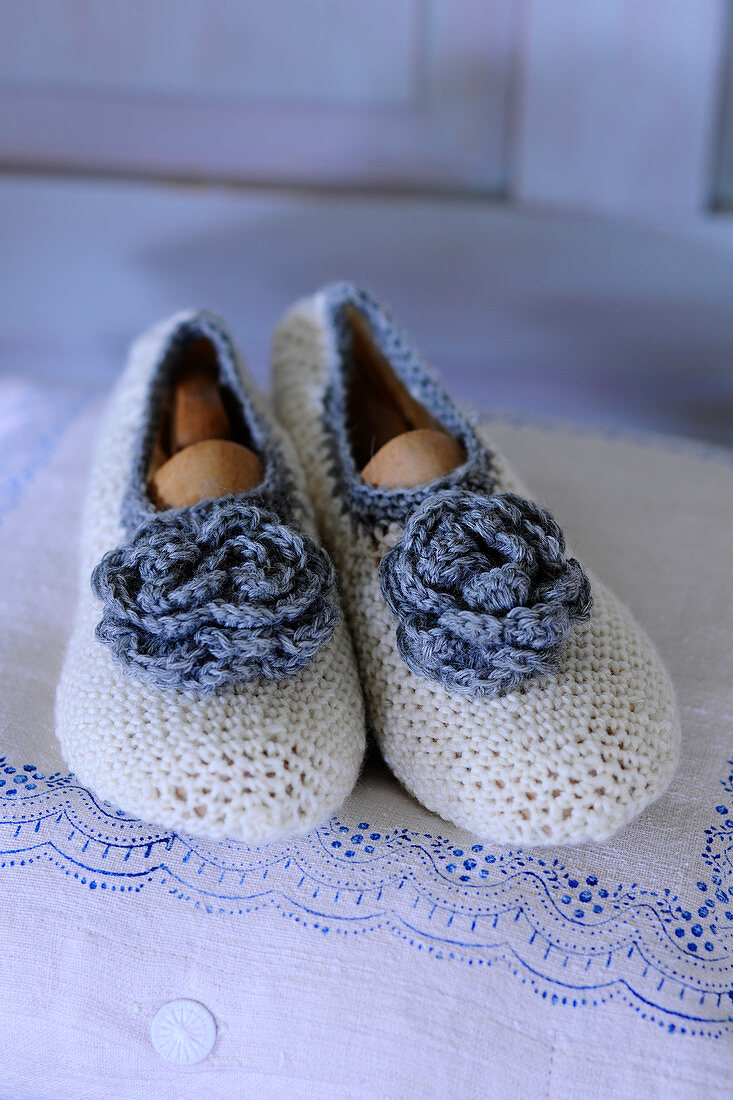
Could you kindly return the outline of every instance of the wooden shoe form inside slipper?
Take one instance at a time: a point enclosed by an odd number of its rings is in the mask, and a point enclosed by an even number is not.
[[[227,407],[226,395],[219,384],[215,349],[209,340],[201,336],[189,349],[174,378],[163,406],[160,428],[154,444],[148,476],[150,494],[157,507],[163,509],[186,507],[205,499],[243,492],[254,488],[263,478],[263,468],[259,457],[242,440],[247,436],[244,427],[236,424]]]
[[[445,476],[465,462],[466,456],[462,447],[419,402],[411,396],[373,340],[367,319],[355,307],[347,306],[345,312],[350,326],[353,366],[348,395],[348,418],[354,455],[364,481],[379,488],[411,488]]]

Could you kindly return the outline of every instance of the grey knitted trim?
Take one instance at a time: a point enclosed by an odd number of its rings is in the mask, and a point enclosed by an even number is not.
[[[344,507],[356,525],[384,529],[392,522],[403,524],[415,509],[438,490],[457,487],[490,493],[494,491],[496,480],[491,452],[480,440],[469,420],[457,407],[440,383],[422,361],[409,339],[383,307],[364,291],[345,281],[326,288],[326,316],[332,332],[335,353],[330,364],[329,379],[325,396],[324,415],[330,458],[330,471],[337,483]],[[354,460],[346,420],[346,394],[353,365],[350,329],[344,309],[345,304],[351,304],[364,313],[370,323],[373,339],[411,395],[425,407],[463,447],[467,457],[465,463],[445,477],[411,489],[381,489],[363,482]]]
[[[339,614],[328,596],[334,584],[334,568],[325,551],[306,535],[279,521],[278,516],[242,498],[227,496],[184,510],[164,512],[140,526],[131,541],[106,554],[92,574],[92,591],[103,602],[103,614],[95,634],[124,666],[158,687],[214,692],[237,682],[281,679],[300,671],[332,636]]]
[[[397,620],[397,644],[403,660],[415,674],[441,682],[446,688],[472,698],[490,696],[520,684],[524,679],[554,671],[566,636],[574,624],[589,618],[592,602],[589,580],[576,560],[566,557],[563,533],[549,512],[511,492],[490,497],[456,489],[437,493],[421,505],[409,519],[401,539],[381,560],[379,570],[383,595]]]
[[[269,422],[256,408],[240,375],[236,351],[220,319],[204,310],[185,320],[172,332],[153,371],[144,404],[141,426],[134,443],[131,474],[121,507],[121,524],[127,540],[103,557],[91,576],[92,591],[104,606],[95,634],[125,668],[160,688],[190,690],[206,695],[239,682],[282,679],[303,669],[332,636],[340,613],[329,597],[336,577],[326,552],[301,530],[297,521],[304,508]],[[203,335],[211,340],[217,351],[219,379],[230,409],[264,464],[261,484],[246,493],[202,501],[189,507],[157,511],[147,491],[146,476],[166,390],[187,345]]]
[[[252,449],[257,452],[264,465],[263,478],[259,485],[241,496],[273,505],[292,499],[294,486],[279,447],[265,418],[257,411],[246,390],[240,374],[236,349],[222,321],[214,313],[203,310],[182,321],[171,334],[152,373],[145,402],[141,426],[134,444],[131,476],[122,502],[121,521],[126,535],[131,536],[141,523],[159,514],[147,490],[147,472],[165,395],[181,356],[189,344],[202,336],[210,339],[217,352],[220,385],[231,398],[231,403],[252,441]]]

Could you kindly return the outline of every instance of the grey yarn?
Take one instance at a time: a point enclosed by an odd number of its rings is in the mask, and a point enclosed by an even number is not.
[[[332,636],[339,613],[328,597],[334,583],[334,569],[327,555],[311,538],[279,519],[277,514],[244,498],[227,496],[183,510],[162,513],[140,526],[130,541],[105,555],[92,574],[92,590],[103,603],[103,615],[95,633],[121,663],[160,688],[192,689],[202,693],[214,692],[238,681],[277,680],[300,671]]]
[[[422,360],[409,338],[384,307],[365,291],[347,282],[334,284],[326,289],[327,312],[334,346],[324,410],[331,473],[337,483],[339,494],[355,526],[385,530],[392,522],[404,524],[414,509],[438,490],[459,487],[490,493],[494,491],[496,480],[492,453],[481,441],[469,420],[453,401],[438,379]],[[346,418],[347,392],[353,366],[352,338],[344,307],[349,304],[354,306],[368,318],[373,340],[409,392],[462,446],[466,454],[466,463],[442,478],[414,488],[383,489],[364,482],[354,461]]]
[[[577,560],[565,557],[565,537],[550,512],[512,493],[488,496],[458,489],[435,493],[410,516],[400,541],[381,559],[380,572],[382,591],[393,614],[398,617],[397,638],[401,656],[413,673],[441,682],[446,688],[470,697],[489,696],[520,684],[524,679],[554,670],[562,645],[573,624],[589,618],[592,602],[590,583]]]
[[[185,318],[170,334],[153,369],[145,398],[140,429],[134,442],[130,475],[121,508],[121,524],[128,541],[104,557],[92,574],[92,590],[103,603],[103,613],[95,634],[123,665],[157,687],[214,692],[239,681],[278,680],[301,670],[332,636],[339,613],[328,597],[334,582],[334,569],[324,551],[298,528],[297,517],[304,510],[274,433],[245,386],[235,348],[221,319],[205,309]],[[264,473],[257,487],[233,497],[206,500],[188,508],[158,512],[148,492],[146,475],[167,389],[188,346],[202,336],[210,340],[216,351],[218,379],[236,429],[262,458]]]
[[[167,389],[188,346],[200,337],[206,337],[216,349],[219,384],[223,392],[229,395],[231,408],[252,448],[262,459],[264,468],[262,480],[255,490],[246,495],[255,498],[290,499],[298,503],[292,478],[266,417],[260,413],[242,380],[237,351],[224,323],[217,315],[206,309],[192,314],[175,327],[169,336],[153,370],[145,399],[141,425],[134,442],[131,473],[121,506],[121,522],[126,535],[131,536],[140,524],[157,516],[157,510],[148,493],[147,476],[154,439],[159,424]]]

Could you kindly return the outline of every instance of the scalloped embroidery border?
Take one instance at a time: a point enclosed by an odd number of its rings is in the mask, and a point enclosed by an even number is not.
[[[458,960],[470,966],[504,965],[541,998],[576,1009],[621,1000],[643,1018],[672,1033],[717,1038],[733,1029],[733,760],[721,785],[723,792],[701,854],[707,877],[690,886],[696,902],[640,886],[602,883],[596,875],[576,876],[564,862],[522,850],[495,849],[479,842],[463,850],[441,835],[400,829],[379,833],[365,820],[352,825],[337,817],[303,837],[258,848],[232,842],[211,842],[156,829],[97,799],[67,774],[44,775],[29,763],[18,768],[0,756],[0,870],[49,864],[88,889],[130,894],[151,886],[213,915],[242,916],[266,906],[325,935],[389,931],[439,960]]]

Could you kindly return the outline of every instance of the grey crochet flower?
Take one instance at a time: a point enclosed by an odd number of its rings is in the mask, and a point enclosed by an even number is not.
[[[589,581],[576,559],[566,558],[564,534],[548,511],[512,493],[486,496],[458,489],[435,493],[410,516],[401,539],[380,562],[381,589],[397,620],[397,640],[401,656],[413,673],[441,682],[447,688],[470,697],[489,696],[516,686],[528,677],[553,671],[570,626],[589,617],[592,601]]]
[[[277,680],[301,670],[333,634],[339,612],[328,597],[334,582],[334,569],[326,553],[309,537],[280,521],[275,513],[249,502],[225,496],[202,507],[160,515],[140,527],[129,542],[106,554],[92,574],[92,590],[103,603],[103,614],[95,633],[121,663],[158,687],[212,692],[238,681]]]

